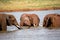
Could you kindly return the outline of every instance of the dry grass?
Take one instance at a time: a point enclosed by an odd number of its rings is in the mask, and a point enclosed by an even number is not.
[[[5,10],[3,11],[8,10],[28,10],[33,9],[31,10],[35,9],[33,10],[38,9],[40,10],[41,7],[41,9],[45,8],[48,8],[59,7],[60,10],[60,0],[0,0],[0,10]]]

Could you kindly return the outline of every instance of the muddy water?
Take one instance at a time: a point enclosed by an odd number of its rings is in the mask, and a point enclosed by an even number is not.
[[[16,18],[19,24],[20,20],[20,16],[24,13],[31,13],[32,14],[33,13],[38,15],[40,19],[40,24],[41,26],[37,27],[39,28],[35,28],[25,29],[19,30],[14,26],[7,26],[7,31],[9,32],[0,32],[0,40],[60,40],[60,29],[51,29],[43,28],[42,26],[44,16],[51,13],[56,13],[60,14],[60,10],[50,10],[46,11],[34,11],[22,12],[4,12],[8,14],[13,14]]]
[[[12,31],[5,32],[1,32],[0,35],[0,40],[60,40],[60,29],[52,29],[40,28],[34,28],[32,29],[25,29]]]

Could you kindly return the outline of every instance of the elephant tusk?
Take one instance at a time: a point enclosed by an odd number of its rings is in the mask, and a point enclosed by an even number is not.
[[[18,25],[15,26],[20,27]]]
[[[16,25],[17,28],[20,29],[21,29],[20,26]]]
[[[34,23],[34,28],[36,26]]]
[[[33,24],[36,29],[37,25],[35,24]]]

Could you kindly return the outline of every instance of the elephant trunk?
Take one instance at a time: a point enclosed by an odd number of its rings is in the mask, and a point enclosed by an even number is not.
[[[16,25],[17,28],[20,29],[21,29],[20,26]]]
[[[51,17],[50,16],[47,20],[46,27],[50,27],[52,23],[51,21]]]

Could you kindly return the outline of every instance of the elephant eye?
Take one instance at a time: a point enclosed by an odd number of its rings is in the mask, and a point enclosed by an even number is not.
[[[14,22],[14,20],[11,21]]]
[[[9,18],[11,18],[10,15]]]
[[[14,21],[13,19],[12,21]]]

